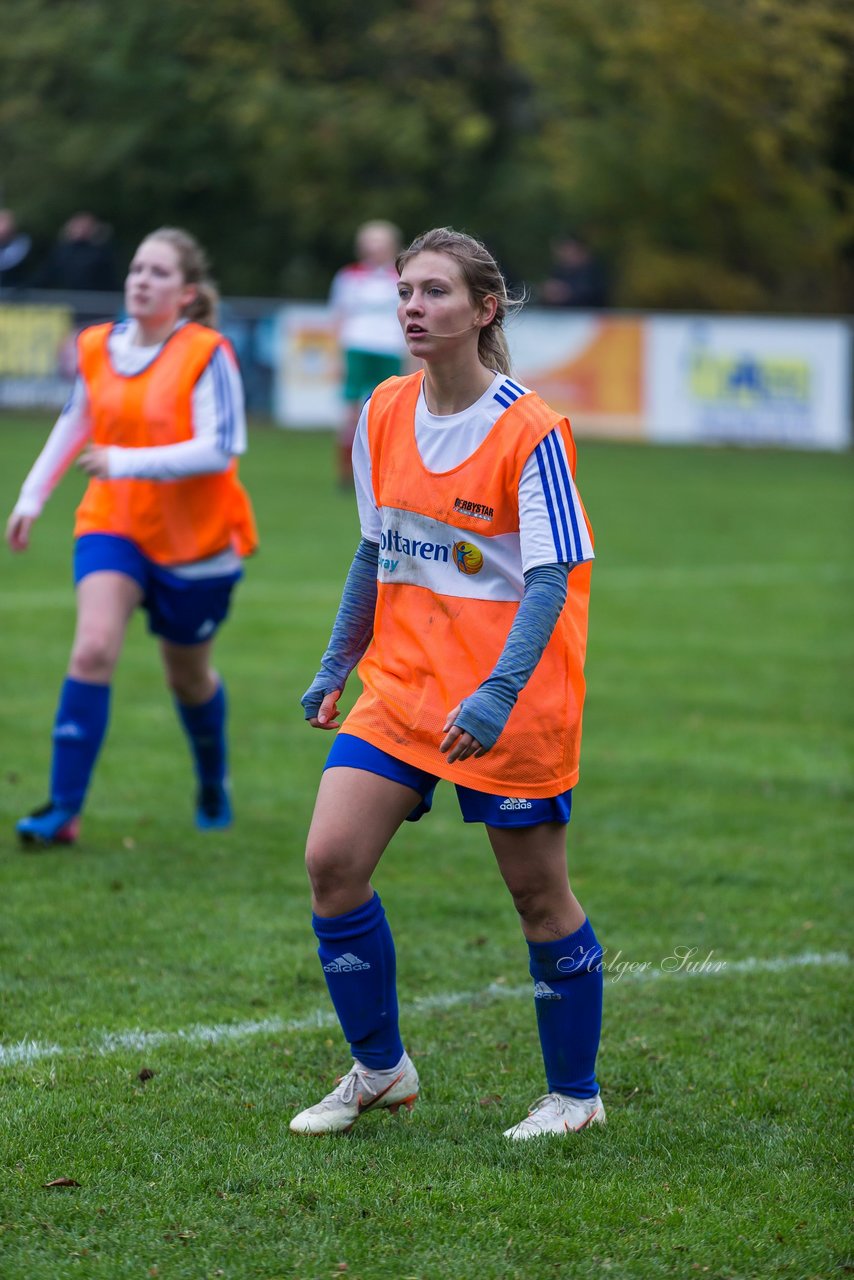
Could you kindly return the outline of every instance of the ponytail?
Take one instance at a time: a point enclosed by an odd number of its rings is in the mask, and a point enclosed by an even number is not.
[[[187,319],[212,328],[216,327],[219,298],[218,288],[211,276],[207,256],[198,241],[188,232],[180,228],[164,227],[151,233],[145,239],[163,241],[171,245],[177,255],[181,272],[186,284],[196,286],[195,296],[183,310],[182,314]]]

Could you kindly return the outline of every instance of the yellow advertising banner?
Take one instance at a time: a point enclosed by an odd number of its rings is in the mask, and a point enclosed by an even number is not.
[[[0,378],[52,377],[67,371],[62,368],[64,351],[72,333],[72,317],[69,308],[60,306],[0,305]]]

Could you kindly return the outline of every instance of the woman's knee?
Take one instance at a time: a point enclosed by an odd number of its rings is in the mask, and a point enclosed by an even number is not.
[[[525,880],[508,884],[515,908],[525,929],[546,929],[551,932],[553,924],[558,920],[564,920],[578,913],[580,909],[567,880],[556,883]]]
[[[72,649],[69,670],[72,677],[91,682],[103,682],[111,678],[117,662],[121,646],[121,638],[108,630],[97,628],[88,628],[76,636]]]
[[[306,848],[305,863],[314,899],[321,903],[327,903],[340,899],[347,899],[362,890],[367,879],[353,861],[352,857],[333,840],[310,833]]]
[[[554,910],[554,900],[552,896],[545,893],[543,887],[526,883],[508,886],[512,897],[515,909],[524,923],[532,925],[539,923]]]
[[[176,699],[184,705],[195,706],[203,705],[213,697],[219,686],[219,678],[211,664],[211,642],[202,645],[180,646],[165,641],[160,645],[167,687]]]
[[[211,672],[207,671],[200,672],[174,669],[166,666],[166,682],[170,691],[177,700],[183,704],[191,706],[201,705],[208,701],[216,691],[217,683]]]

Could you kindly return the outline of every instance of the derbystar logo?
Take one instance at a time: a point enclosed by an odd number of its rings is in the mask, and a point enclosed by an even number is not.
[[[489,506],[473,502],[463,498],[457,497],[454,502],[454,510],[459,513],[470,517],[486,521],[492,521],[494,517],[494,509]]]

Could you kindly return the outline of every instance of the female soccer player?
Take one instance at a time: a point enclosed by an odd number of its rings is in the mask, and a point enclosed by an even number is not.
[[[405,344],[395,317],[397,290],[396,256],[401,249],[401,232],[392,222],[374,220],[361,224],[356,233],[357,261],[341,268],[333,278],[329,301],[335,320],[343,360],[345,415],[338,433],[337,448],[338,483],[341,488],[351,488],[353,483],[352,447],[362,405],[379,382],[402,371]]]
[[[211,665],[213,636],[228,612],[231,593],[242,572],[242,560],[258,543],[249,499],[238,480],[235,456],[246,450],[242,385],[230,347],[213,326],[217,297],[201,247],[185,231],[165,227],[147,236],[135,252],[124,287],[128,321],[84,329],[78,340],[79,371],[72,395],[28,476],[6,528],[10,549],[23,552],[45,501],[76,455],[90,481],[76,515],[74,571],[77,590],[77,621],[70,662],[55,718],[49,803],[16,824],[25,845],[73,843],[90,780],[108,724],[111,682],[131,614],[141,605],[160,644],[165,673],[192,750],[198,781],[196,822],[201,829],[227,827],[232,819],[227,770],[225,687]]]
[[[353,457],[362,534],[321,669],[302,701],[311,726],[338,730],[338,699],[356,662],[364,689],[328,754],[308,838],[307,865],[313,893],[313,923],[330,995],[355,1061],[335,1090],[291,1120],[292,1131],[315,1134],[348,1130],[364,1110],[413,1106],[420,1084],[399,1035],[393,938],[370,877],[397,828],[429,811],[437,779],[454,781],[464,821],[483,823],[527,938],[548,1091],[506,1135],[514,1139],[577,1131],[606,1118],[595,1078],[602,1000],[601,947],[567,880],[565,833],[578,767],[592,539],[573,479],[575,448],[568,422],[511,377],[502,325],[509,303],[505,281],[483,244],[445,227],[422,235],[399,257],[399,318],[411,354],[423,361],[425,371],[381,383],[362,412]]]

